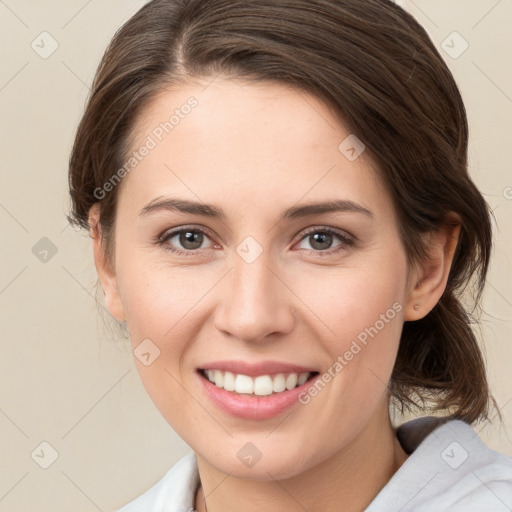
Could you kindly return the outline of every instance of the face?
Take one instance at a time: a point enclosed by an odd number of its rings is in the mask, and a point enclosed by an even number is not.
[[[118,202],[114,265],[107,295],[112,313],[128,323],[137,367],[144,386],[164,418],[197,454],[225,473],[260,479],[294,476],[348,447],[370,421],[387,410],[386,386],[392,372],[409,297],[407,261],[390,198],[365,152],[354,160],[353,139],[349,131],[318,98],[273,83],[251,83],[218,78],[211,83],[198,82],[161,93],[138,118],[132,150],[144,154],[123,180]],[[250,469],[243,461],[260,453],[262,459]],[[172,130],[164,124],[175,113]],[[331,203],[329,207],[312,207],[318,203]]]

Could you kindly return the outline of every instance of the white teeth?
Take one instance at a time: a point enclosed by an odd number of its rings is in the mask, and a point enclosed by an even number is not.
[[[222,372],[218,370],[215,370],[214,373],[214,379],[215,385],[219,387],[223,387],[223,385],[224,377]]]
[[[230,391],[234,391],[235,389],[235,376],[233,373],[229,372],[225,372],[224,375],[224,384],[223,386],[225,390]],[[220,387],[222,386],[217,386]]]
[[[295,388],[297,385],[298,379],[298,375],[296,374],[291,374],[287,377],[286,382],[286,389],[290,390]]]
[[[286,384],[286,382],[284,374],[279,374],[274,377],[273,382],[273,391],[276,392],[281,392],[285,390],[286,388],[285,382]]]
[[[267,396],[273,393],[279,393],[287,390],[291,390],[305,383],[312,373],[307,372],[299,374],[295,373],[285,374],[281,373],[273,376],[267,375],[263,375],[253,378],[249,376],[241,374],[235,374],[225,371],[217,370],[205,370],[206,377],[218,387],[229,391],[233,391],[239,394],[253,394],[259,396]]]
[[[299,375],[298,380],[298,385],[300,386],[305,383],[307,379],[309,374],[307,373],[303,373]]]
[[[235,392],[240,393],[253,394],[254,383],[252,378],[248,376],[240,374],[236,376],[235,385]]]
[[[254,379],[254,394],[260,396],[264,396],[272,394],[273,390],[273,382],[271,377],[267,375],[259,376]]]

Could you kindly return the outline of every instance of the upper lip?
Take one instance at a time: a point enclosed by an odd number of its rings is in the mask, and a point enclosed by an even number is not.
[[[254,377],[262,375],[268,375],[282,373],[296,373],[317,372],[314,369],[289,363],[276,361],[263,361],[256,363],[252,363],[240,360],[224,360],[206,363],[200,367],[200,369],[207,370],[217,370],[228,371],[237,374],[241,374]]]

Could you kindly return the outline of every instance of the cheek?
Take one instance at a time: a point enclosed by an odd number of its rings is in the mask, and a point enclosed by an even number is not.
[[[330,272],[328,276],[318,273],[316,280],[312,276],[296,281],[301,284],[297,294],[306,298],[307,305],[316,318],[312,320],[317,327],[315,337],[329,356],[329,367],[331,375],[336,375],[329,387],[336,390],[336,394],[344,394],[346,403],[360,404],[377,399],[385,389],[390,378],[399,344],[403,323],[403,313],[406,290],[407,262],[404,254],[398,250],[388,254],[384,251],[375,252],[369,264],[339,269],[336,273]]]
[[[179,338],[175,333],[190,323],[189,315],[193,312],[194,306],[210,286],[208,276],[204,282],[201,277],[197,277],[193,268],[183,269],[173,269],[150,261],[137,263],[137,256],[125,262],[120,269],[122,276],[120,284],[120,290],[132,336],[155,337],[155,339],[171,338]]]
[[[173,268],[160,262],[145,260],[136,254],[120,263],[119,268],[121,277],[120,288],[130,333],[130,338],[135,357],[135,362],[142,380],[152,399],[157,402],[162,400],[176,402],[183,394],[178,383],[190,378],[190,365],[187,356],[193,352],[201,330],[208,317],[204,310],[205,306],[208,302],[208,292],[213,290],[218,279],[218,272],[198,266]],[[148,339],[157,346],[158,357],[147,367],[137,359],[137,348],[143,341]]]
[[[344,344],[359,336],[364,341],[366,329],[376,325],[379,331],[393,331],[394,337],[398,336],[401,329],[401,314],[406,290],[405,285],[406,265],[395,259],[395,264],[389,268],[384,265],[363,267],[359,268],[342,268],[335,272],[319,272],[317,276],[305,275],[294,279],[297,284],[294,291],[302,298],[310,311],[318,320],[314,322],[320,326],[318,330],[326,334],[322,338],[335,340],[333,347],[340,350],[344,349]]]
[[[308,305],[323,322],[314,321],[318,326],[313,334],[317,341],[318,349],[324,351],[326,364],[322,376],[322,384],[313,384],[300,399],[305,408],[305,415],[314,419],[316,424],[323,425],[328,443],[318,439],[317,452],[329,451],[333,445],[340,445],[362,428],[384,400],[396,357],[403,323],[404,280],[400,276],[405,274],[405,268],[398,260],[392,272],[381,266],[379,271],[366,271],[351,269],[337,275],[337,279],[330,278],[322,285],[317,280],[314,287],[310,287],[308,295],[303,295],[307,290],[301,290],[302,296],[308,297]]]
[[[191,270],[178,272],[167,269],[150,269],[149,264],[143,272],[133,258],[128,266],[124,268],[126,272],[122,281],[122,293],[130,335],[135,364],[142,383],[152,401],[165,418],[182,437],[186,439],[186,427],[197,413],[193,406],[187,401],[190,397],[183,391],[188,385],[184,367],[187,355],[194,346],[194,330],[199,321],[196,317],[197,311],[194,306],[204,293],[191,283]],[[143,354],[150,352],[150,356],[145,360]],[[211,288],[205,283],[206,290]]]

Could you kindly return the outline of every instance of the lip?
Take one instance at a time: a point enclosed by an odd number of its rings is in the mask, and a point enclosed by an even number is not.
[[[198,370],[197,375],[201,382],[203,389],[208,397],[222,412],[235,417],[248,420],[256,420],[260,421],[272,418],[284,413],[295,407],[300,406],[299,395],[312,385],[321,376],[320,372],[313,376],[303,384],[291,390],[287,390],[266,396],[243,395],[220,388],[211,382]]]
[[[256,363],[251,363],[240,360],[225,360],[221,361],[215,361],[207,363],[198,368],[198,370],[203,369],[228,371],[233,373],[246,375],[252,377],[256,377],[262,375],[274,375],[280,373],[296,373],[317,372],[317,369],[297,365],[284,362],[274,361],[269,360]]]

